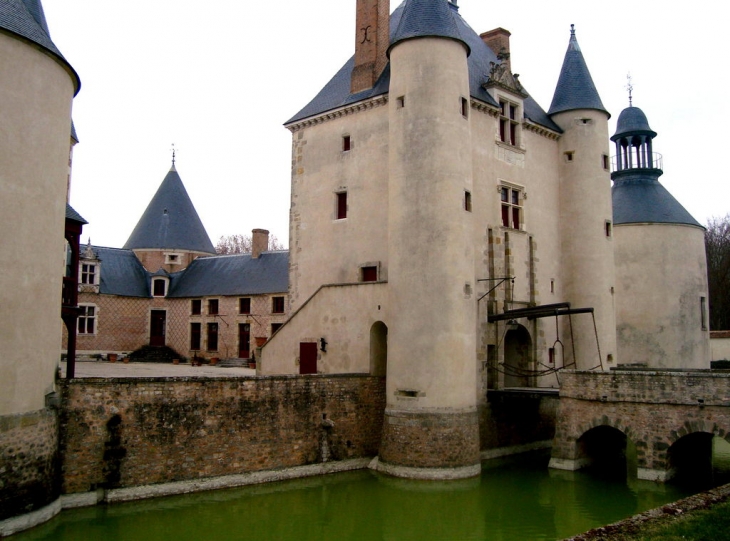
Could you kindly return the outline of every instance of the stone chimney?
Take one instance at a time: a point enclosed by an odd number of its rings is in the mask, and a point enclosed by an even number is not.
[[[268,250],[269,238],[269,231],[262,229],[252,229],[252,258],[257,259],[263,251]]]
[[[386,52],[389,45],[389,0],[357,0],[356,11],[356,34],[355,63],[351,77],[351,93],[355,93],[372,88],[388,62]]]
[[[510,51],[510,47],[509,40],[511,33],[505,29],[500,27],[481,34],[480,36],[486,45],[498,56],[502,52],[507,53],[507,58],[503,61],[506,65],[507,69],[511,72],[511,63],[509,55]]]

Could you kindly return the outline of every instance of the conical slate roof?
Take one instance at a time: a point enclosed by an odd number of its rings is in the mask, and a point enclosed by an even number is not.
[[[408,0],[404,8],[402,17],[392,38],[388,53],[396,44],[409,39],[425,37],[440,37],[452,39],[461,42],[470,51],[468,44],[462,39],[449,3],[445,0]]]
[[[568,47],[552,102],[547,115],[553,115],[561,112],[579,109],[591,109],[598,110],[610,115],[603,105],[595,86],[577,41],[574,29],[572,28]]]
[[[66,67],[74,80],[77,94],[80,87],[80,80],[77,74],[51,39],[41,2],[41,0],[1,0],[0,5],[0,28],[17,35],[38,45],[55,57]]]
[[[614,182],[612,189],[613,217],[614,225],[642,223],[678,224],[702,227],[656,178],[639,172],[634,176],[625,177]]]
[[[123,248],[131,250],[136,249],[160,249],[194,251],[214,254],[215,250],[174,165],[173,165],[146,209]]]
[[[486,45],[482,39],[460,15],[456,6],[446,0],[404,0],[390,15],[390,44],[412,37],[436,36],[447,37],[461,41],[467,46],[470,53],[467,59],[469,74],[470,96],[495,107],[499,106],[483,85],[494,64],[500,63],[496,54]],[[287,125],[345,106],[389,93],[390,65],[388,64],[372,88],[353,94],[351,92],[351,76],[354,65],[354,55],[345,64],[307,105],[285,123]],[[524,101],[524,115],[531,121],[562,134],[561,128],[556,125],[534,99],[528,96]],[[410,21],[401,25],[401,21],[406,15],[406,10],[410,10],[408,17]],[[422,4],[422,10],[412,9],[413,6]],[[453,35],[452,22],[458,34]]]

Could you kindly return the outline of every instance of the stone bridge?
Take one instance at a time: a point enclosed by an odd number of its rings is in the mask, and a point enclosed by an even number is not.
[[[637,477],[661,482],[711,464],[713,437],[721,437],[730,443],[730,371],[657,371],[624,369],[607,372],[564,371],[561,375],[560,401],[550,467],[559,469],[576,470],[592,465],[599,467],[625,462],[629,474],[635,473]]]

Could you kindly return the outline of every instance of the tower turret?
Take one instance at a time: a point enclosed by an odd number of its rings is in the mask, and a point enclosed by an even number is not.
[[[623,110],[618,119],[616,132],[611,138],[616,148],[611,176],[614,182],[612,193],[615,234],[617,344],[619,357],[622,363],[640,364],[654,368],[707,368],[709,361],[709,330],[707,320],[707,273],[703,228],[657,180],[663,174],[661,154],[653,152],[653,140],[657,135],[649,126],[648,120],[641,109],[632,106]]]
[[[471,235],[473,214],[464,210],[464,193],[472,191],[471,136],[469,120],[470,94],[467,61],[470,50],[459,34],[453,14],[454,5],[446,0],[408,0],[390,46],[389,151],[389,310],[396,315],[388,332],[387,401],[380,454],[381,468],[394,475],[429,478],[457,478],[477,475],[480,471],[478,425],[476,406],[476,298],[474,292],[474,251]]]
[[[588,315],[573,316],[572,326],[575,348],[573,360],[577,369],[610,368],[616,354],[615,322],[613,302],[614,266],[608,148],[608,120],[610,116],[601,101],[577,41],[574,29],[571,24],[570,40],[551,106],[548,113],[564,132],[559,141],[561,188],[561,239],[566,299],[573,308],[594,308],[593,319]],[[566,348],[566,365],[571,364],[572,348]]]

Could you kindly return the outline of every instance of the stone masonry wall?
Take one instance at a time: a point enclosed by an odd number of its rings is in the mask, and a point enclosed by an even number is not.
[[[643,371],[565,372],[561,375],[562,384],[558,417],[552,455],[557,460],[575,460],[581,458],[579,440],[587,431],[600,426],[614,427],[624,433],[636,446],[638,468],[665,473],[669,467],[668,451],[675,442],[686,435],[698,432],[710,433],[730,441],[730,372],[659,372]]]
[[[85,492],[99,488],[117,488],[284,468],[333,460],[377,455],[383,421],[385,385],[382,378],[359,375],[343,376],[281,376],[261,378],[219,378],[208,380],[171,378],[127,379],[89,379],[65,381],[62,388],[61,449],[64,493]]]
[[[57,472],[58,425],[56,412],[50,410],[42,410],[23,414],[0,416],[0,521],[38,509],[48,504],[59,496],[59,486]]]

